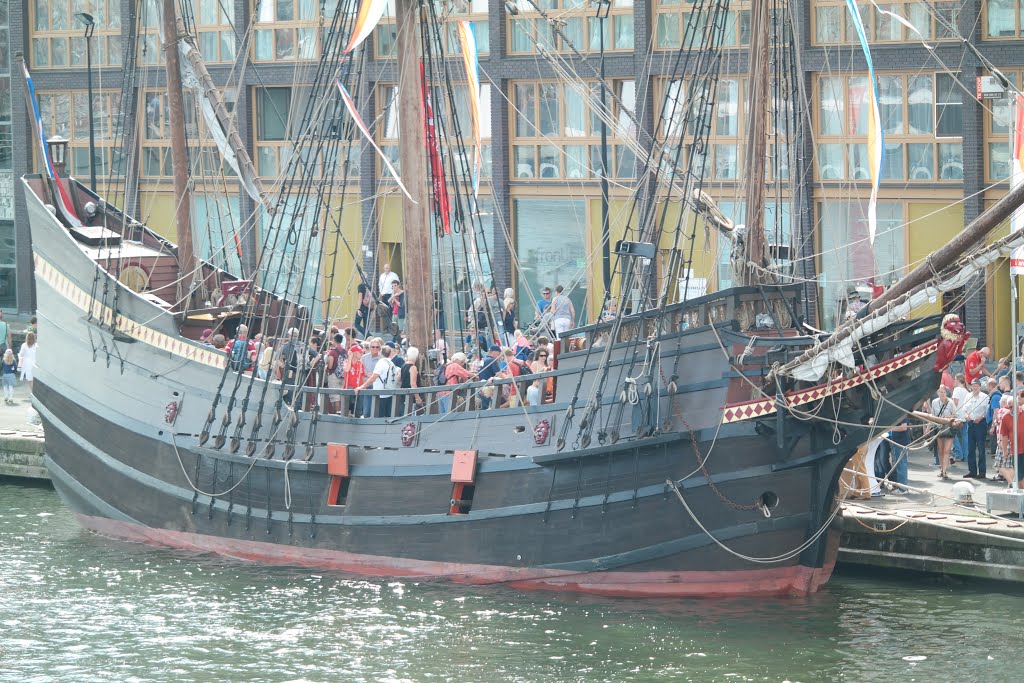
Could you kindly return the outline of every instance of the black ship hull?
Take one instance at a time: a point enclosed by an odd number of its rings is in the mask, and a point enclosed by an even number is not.
[[[742,292],[701,299],[679,308],[672,328],[647,328],[645,319],[627,324],[615,340],[601,327],[583,331],[594,348],[608,343],[611,373],[646,378],[646,390],[627,403],[621,381],[596,382],[589,350],[561,353],[555,403],[536,407],[360,420],[298,411],[275,423],[277,406],[250,407],[242,439],[238,390],[264,383],[223,371],[224,359],[177,334],[173,316],[125,289],[116,304],[99,295],[98,278],[115,290],[122,286],[88,257],[30,190],[26,192],[33,224],[42,347],[33,398],[46,430],[47,462],[55,487],[85,527],[103,535],[256,561],[291,564],[380,576],[433,577],[462,582],[579,591],[622,596],[695,596],[805,594],[826,583],[835,564],[837,536],[833,531],[840,472],[856,448],[870,437],[869,419],[888,425],[935,388],[933,327],[904,326],[903,338],[875,344],[881,361],[852,370],[843,383],[786,387],[785,397],[749,401],[753,381],[764,375],[774,353],[800,351],[814,341],[763,332],[752,339],[721,315],[721,301],[741,302]],[[593,442],[568,407],[583,408],[585,395],[609,417]],[[658,346],[658,367],[639,373],[637,356],[654,357],[629,339],[644,329]],[[678,325],[699,310],[705,324]],[[738,371],[738,353],[750,358]]]

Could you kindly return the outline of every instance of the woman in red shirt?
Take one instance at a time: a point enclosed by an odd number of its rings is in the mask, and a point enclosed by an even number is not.
[[[366,381],[366,371],[363,362],[363,350],[360,345],[355,344],[350,348],[348,356],[343,363],[344,382],[343,389],[354,389],[361,386]],[[353,396],[343,396],[343,402],[344,406],[343,410],[343,414],[348,414],[351,412],[347,407],[357,403]]]

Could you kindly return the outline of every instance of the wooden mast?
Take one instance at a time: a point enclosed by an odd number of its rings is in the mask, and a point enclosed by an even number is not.
[[[175,214],[178,250],[177,257],[179,270],[178,289],[178,299],[185,310],[189,308],[192,289],[196,277],[195,270],[196,266],[191,225],[191,200],[188,184],[188,167],[183,99],[178,42],[181,38],[178,32],[175,0],[163,0],[162,24],[165,43],[164,51],[171,144],[171,149],[176,207]]]
[[[406,303],[407,336],[410,344],[424,350],[432,346],[433,312],[433,296],[429,209],[426,187],[426,148],[424,122],[424,106],[421,85],[418,40],[418,24],[419,2],[415,0],[396,0],[396,11],[400,153],[400,175],[412,198],[403,197],[402,214],[404,233],[403,253],[404,257],[403,281]]]
[[[747,141],[746,156],[744,166],[747,193],[744,248],[734,255],[734,270],[739,285],[753,285],[767,282],[772,279],[761,268],[768,267],[764,220],[765,215],[767,136],[768,106],[770,97],[769,76],[769,39],[768,22],[769,10],[766,2],[753,2],[751,8],[751,34],[749,51]]]

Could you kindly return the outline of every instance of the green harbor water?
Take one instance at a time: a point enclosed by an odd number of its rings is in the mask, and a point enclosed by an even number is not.
[[[454,683],[580,681],[953,681],[1016,682],[1024,679],[1024,593],[991,585],[978,586],[932,578],[836,576],[822,592],[804,599],[629,601],[400,580],[379,580],[287,568],[259,566],[102,539],[81,531],[50,488],[0,480],[0,682],[84,681],[450,681]]]

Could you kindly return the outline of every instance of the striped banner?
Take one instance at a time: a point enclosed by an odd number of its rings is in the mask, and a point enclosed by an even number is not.
[[[24,59],[22,65],[22,71],[26,82],[30,108],[35,122],[36,136],[40,146],[40,150],[46,173],[53,183],[56,189],[55,196],[56,207],[61,213],[65,221],[73,227],[82,227],[83,224],[74,210],[74,206],[63,180],[59,178],[49,153],[49,148],[32,79]]]
[[[1012,189],[1024,183],[1024,96],[1018,94],[1013,99],[1014,119],[1010,181]],[[1010,258],[1011,276],[1024,275],[1024,247],[1019,247],[1012,252]],[[1011,216],[1011,232],[1018,231],[1024,229],[1024,209],[1018,208]]]
[[[480,103],[479,61],[473,23],[465,20],[458,20],[457,25],[459,40],[467,77],[471,122],[474,144],[473,174],[472,179],[474,198],[478,196],[480,175],[482,165],[481,148]]]
[[[387,7],[388,0],[362,0],[353,28],[353,32],[343,54],[348,54],[364,41],[370,35],[381,19]]]
[[[852,23],[860,41],[867,65],[869,74],[868,92],[870,96],[868,119],[867,145],[871,190],[868,207],[868,222],[869,240],[873,244],[877,227],[877,204],[879,187],[884,160],[884,134],[881,121],[877,82],[866,34],[858,8],[856,0],[847,0],[847,5]]]
[[[354,123],[366,139],[377,152],[385,166],[394,178],[398,185],[406,196],[412,201],[416,203],[400,179],[399,175],[385,155],[376,143],[372,134],[363,121],[351,96],[343,85],[340,80],[336,80],[336,84],[345,105],[353,119]]]

